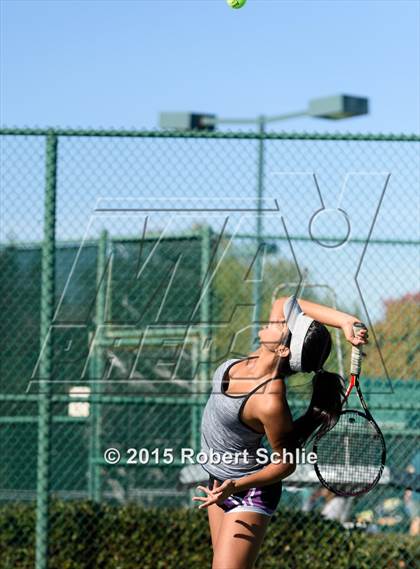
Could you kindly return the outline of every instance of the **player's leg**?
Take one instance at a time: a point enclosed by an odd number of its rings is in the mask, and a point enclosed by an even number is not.
[[[252,511],[232,511],[224,514],[217,538],[213,560],[212,569],[252,569],[256,560],[271,517],[270,515],[266,515]]]
[[[225,513],[223,509],[217,505],[213,504],[207,508],[208,513],[208,517],[210,529],[213,552],[215,549],[217,538],[223,518],[224,513]],[[214,483],[215,479],[211,474],[208,483],[208,487],[212,490]],[[218,481],[219,485],[222,483],[219,479]]]
[[[215,551],[217,540],[217,538],[225,513],[218,505],[214,504],[207,508],[209,524],[210,528],[213,551]]]

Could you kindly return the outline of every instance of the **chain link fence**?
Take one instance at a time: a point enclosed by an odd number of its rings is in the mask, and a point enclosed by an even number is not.
[[[128,567],[201,567],[212,558],[205,513],[191,510],[198,469],[188,469],[200,449],[200,422],[214,369],[227,358],[245,356],[255,347],[256,333],[276,297],[294,293],[356,315],[370,327],[371,339],[364,365],[363,391],[387,441],[388,466],[379,486],[361,499],[337,499],[321,489],[311,476],[295,474],[285,481],[281,504],[270,525],[257,567],[310,567],[417,567],[420,525],[418,481],[420,456],[418,317],[419,294],[418,231],[419,138],[414,136],[84,131],[1,130],[2,187],[0,241],[1,362],[0,387],[0,525],[5,555],[0,567]],[[311,377],[302,375],[290,377],[288,396],[295,417],[305,409],[310,397]],[[326,367],[346,375],[350,353],[341,333],[331,329],[334,346]],[[174,511],[183,513],[202,526],[199,543]]]

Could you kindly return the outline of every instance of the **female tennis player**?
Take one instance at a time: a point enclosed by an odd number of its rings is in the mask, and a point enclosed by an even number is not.
[[[325,325],[341,328],[347,340],[355,346],[367,343],[367,331],[362,329],[355,338],[352,325],[359,321],[356,317],[325,306],[292,297],[277,299],[273,304],[268,324],[259,331],[260,347],[244,359],[230,359],[221,364],[214,372],[212,390],[203,413],[201,429],[201,449],[210,458],[218,453],[222,460],[208,460],[203,466],[209,475],[208,486],[197,486],[206,496],[197,496],[192,499],[201,502],[199,508],[207,508],[213,549],[213,569],[252,569],[256,559],[268,525],[281,497],[283,479],[290,475],[296,468],[293,452],[304,445],[305,441],[317,430],[326,430],[334,425],[342,406],[344,380],[337,374],[325,371],[322,367],[329,355],[332,344],[330,334]],[[286,397],[286,378],[297,372],[315,373],[312,379],[313,393],[308,409],[302,416],[293,421]],[[264,434],[277,458],[286,450],[291,452],[281,463],[274,459],[265,464],[261,455],[261,440]]]

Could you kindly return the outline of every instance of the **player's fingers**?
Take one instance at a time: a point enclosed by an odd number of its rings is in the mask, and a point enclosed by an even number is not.
[[[205,501],[208,499],[204,497],[192,497],[192,500],[195,501]]]
[[[353,341],[355,337],[354,335],[349,329],[345,328],[346,329],[343,329],[344,334],[347,341],[351,342]]]
[[[351,341],[352,345],[356,347],[361,348],[369,343],[368,341],[359,339],[355,339]]]
[[[199,490],[202,490],[204,492],[208,495],[212,492],[209,489],[209,488],[202,486],[197,486],[198,491]]]
[[[209,507],[210,505],[215,504],[219,501],[219,496],[214,496],[214,497],[206,499],[205,503],[201,504],[198,508],[200,509]]]

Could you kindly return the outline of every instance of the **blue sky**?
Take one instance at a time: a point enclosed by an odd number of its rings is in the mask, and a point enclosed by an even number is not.
[[[56,0],[46,1],[2,0],[1,5],[1,124],[9,126],[31,126],[152,128],[157,126],[158,112],[164,110],[191,110],[213,112],[224,117],[253,117],[262,113],[273,114],[304,109],[309,98],[339,93],[369,96],[371,103],[371,115],[337,123],[318,119],[295,119],[277,125],[278,130],[401,132],[419,132],[419,52],[419,3],[415,1],[309,1],[249,0],[242,10],[231,10],[224,0],[176,0],[88,1]]]
[[[329,0],[323,1],[249,0],[243,10],[231,10],[224,0],[49,0],[1,0],[1,44],[0,123],[12,127],[157,128],[159,111],[184,110],[213,112],[222,117],[251,117],[303,110],[310,98],[340,93],[370,97],[371,114],[340,122],[306,118],[275,124],[275,130],[405,133],[420,133],[420,3],[416,1]],[[180,196],[187,197],[236,195],[255,198],[256,145],[252,142],[185,145],[159,141],[151,145],[130,141],[60,141],[60,164],[57,235],[60,240],[82,237],[98,196]],[[286,154],[282,145],[272,146],[267,159],[267,196],[286,196],[280,178],[270,177],[272,169],[295,173],[318,171],[323,190],[331,196],[333,208],[347,172],[393,172],[391,187],[378,220],[376,237],[416,238],[418,222],[413,205],[418,182],[415,146],[346,145],[335,144],[333,152],[322,145],[290,143]],[[4,235],[23,241],[41,240],[44,181],[44,163],[39,141],[26,141],[23,147],[15,147],[12,140],[4,153],[6,216]],[[375,251],[365,268],[371,312],[380,313],[383,298],[400,295],[418,288],[414,249]],[[351,186],[360,222],[373,203],[373,188],[359,177]],[[333,262],[325,262],[323,278],[332,283],[337,266],[346,267],[336,255]],[[302,209],[295,204],[297,234],[308,225],[300,219],[307,197],[301,197]],[[392,262],[397,279],[388,279],[384,290],[380,279]],[[288,182],[289,191],[305,188],[300,178],[296,185]],[[352,298],[354,291],[341,290],[345,298]],[[264,231],[272,230],[266,218]],[[190,167],[200,161],[200,169]]]

